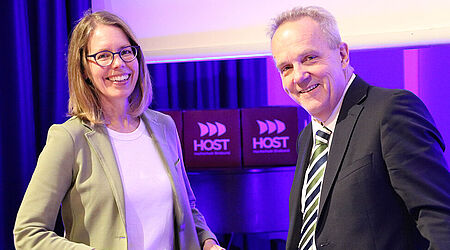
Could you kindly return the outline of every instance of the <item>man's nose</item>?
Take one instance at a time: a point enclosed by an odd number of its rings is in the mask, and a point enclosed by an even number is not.
[[[294,66],[293,83],[299,85],[303,85],[303,83],[309,79],[310,74],[303,68],[299,66]]]

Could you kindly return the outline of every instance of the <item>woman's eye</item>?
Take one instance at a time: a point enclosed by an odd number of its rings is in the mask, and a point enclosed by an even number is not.
[[[110,53],[100,53],[98,54],[97,55],[97,60],[103,60],[107,59],[111,56]]]
[[[123,55],[127,55],[132,54],[134,53],[130,50],[132,49],[125,49],[123,50],[122,50],[121,54]]]

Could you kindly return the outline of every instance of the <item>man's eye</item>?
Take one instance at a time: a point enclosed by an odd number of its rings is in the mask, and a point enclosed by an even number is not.
[[[305,62],[310,61],[316,58],[318,56],[314,56],[310,55],[311,56],[306,56],[303,61]]]
[[[286,66],[282,67],[280,70],[281,73],[283,73],[291,69],[293,67],[289,65]]]

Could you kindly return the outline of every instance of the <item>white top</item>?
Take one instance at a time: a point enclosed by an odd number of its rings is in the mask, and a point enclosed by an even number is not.
[[[154,142],[141,119],[140,124],[136,130],[130,133],[121,133],[107,128],[115,155],[121,177],[124,194],[125,204],[125,216],[128,245],[128,250],[148,250],[152,249],[171,250],[174,242],[174,232],[173,201],[171,184],[166,170],[160,155],[157,150]]]

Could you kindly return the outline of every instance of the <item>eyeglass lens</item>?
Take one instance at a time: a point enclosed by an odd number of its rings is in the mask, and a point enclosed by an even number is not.
[[[136,57],[137,53],[137,49],[134,47],[129,46],[131,47],[126,47],[121,50],[118,52],[114,53],[109,51],[105,51],[98,53],[95,57],[96,62],[100,65],[102,66],[106,66],[110,65],[113,61],[114,57],[114,54],[119,54],[119,57],[125,62],[129,62],[133,61]]]

